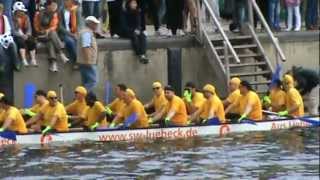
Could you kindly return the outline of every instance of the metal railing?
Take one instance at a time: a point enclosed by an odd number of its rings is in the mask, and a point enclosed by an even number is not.
[[[240,63],[240,60],[227,36],[222,27],[220,23],[213,10],[208,2],[208,0],[203,0],[203,4],[204,6],[207,10],[210,15],[210,16],[213,20],[214,23],[217,28],[218,31],[221,35],[223,39],[223,40],[226,44],[226,47],[227,45],[229,51],[237,63]],[[205,31],[205,28],[201,27],[202,30]]]
[[[276,60],[278,64],[279,62],[278,58],[280,58],[284,63],[286,60],[286,58],[281,48],[277,39],[274,35],[269,26],[260,9],[256,2],[256,0],[248,0],[249,10],[249,16],[251,24],[252,26],[253,22],[253,10],[254,10],[261,23],[266,31],[268,36],[270,39],[272,43],[275,48],[276,54]]]

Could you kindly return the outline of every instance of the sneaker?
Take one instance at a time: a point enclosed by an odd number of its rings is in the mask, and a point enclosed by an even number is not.
[[[148,64],[149,63],[149,59],[145,56],[147,55],[140,55],[140,62],[143,64]]]
[[[50,71],[53,72],[58,72],[58,69],[57,62],[52,62],[49,68]]]
[[[185,36],[185,32],[184,34],[183,30],[179,29],[177,31],[177,36]]]
[[[69,61],[69,57],[68,59],[64,53],[60,53],[60,55],[59,55],[61,60],[62,60],[63,63],[68,63]]]
[[[33,66],[38,66],[36,59],[32,59],[30,64]]]
[[[170,29],[167,34],[168,37],[172,37],[173,35],[172,31]]]
[[[286,32],[288,32],[292,30],[292,28],[289,28],[285,29]]]
[[[115,34],[110,37],[114,39],[119,39],[121,37],[119,35]]]
[[[143,34],[146,36],[148,36],[148,32],[146,31],[147,30],[143,31]]]
[[[22,60],[23,67],[24,66],[29,66],[29,64],[27,60],[26,59]]]
[[[294,31],[297,32],[301,31],[301,28],[295,28]]]

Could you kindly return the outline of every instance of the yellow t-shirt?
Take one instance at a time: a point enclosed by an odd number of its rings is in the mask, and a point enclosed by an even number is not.
[[[124,101],[118,98],[117,98],[108,105],[109,107],[113,112],[113,114],[117,114],[121,112],[122,109],[125,105]]]
[[[219,97],[215,95],[208,99],[207,99],[205,103],[203,105],[200,110],[200,117],[203,119],[208,119],[209,117],[210,112],[213,111],[216,118],[217,117],[220,121],[220,122],[224,123],[225,121],[225,114],[223,104]]]
[[[153,100],[155,112],[159,112],[162,108],[166,106],[167,102],[167,99],[166,99],[163,91],[160,96],[156,96],[156,94],[153,98]]]
[[[271,90],[270,95],[272,111],[275,112],[283,111],[285,109],[280,109],[276,107],[286,106],[286,93],[282,90]]]
[[[226,100],[231,104],[237,103],[238,100],[241,95],[240,92],[240,90],[238,89],[236,90],[229,94],[229,95]],[[234,113],[238,114],[239,112],[239,108],[236,106],[234,107],[230,110],[230,113]]]
[[[39,104],[38,103],[33,105],[30,109],[30,111],[35,112],[33,113],[37,113],[40,112],[41,108],[47,104],[48,104],[48,103],[47,99],[44,104],[41,105]]]
[[[131,128],[146,128],[149,126],[148,121],[148,117],[146,112],[145,111],[144,107],[142,103],[136,99],[134,99],[130,104],[125,106],[121,113],[122,118],[122,122],[128,118],[128,117],[134,113],[138,114],[137,115],[137,121],[132,126],[131,124]],[[119,123],[121,122],[116,122]]]
[[[4,123],[7,119],[11,119],[12,121],[11,125],[8,128],[8,130],[14,131],[20,133],[27,133],[28,131],[26,127],[26,125],[22,116],[19,110],[16,108],[12,106],[7,110],[3,110],[0,117],[0,122]]]
[[[193,98],[192,99],[192,105],[199,109],[203,105],[206,100],[203,94],[199,92],[196,92]]]
[[[98,101],[97,100],[93,106],[88,108],[85,114],[85,118],[84,125],[88,127],[89,127],[98,121],[99,115],[100,117],[102,113],[105,113],[105,108],[103,104],[100,102]],[[107,121],[106,116],[100,123],[101,126],[107,126]]]
[[[174,96],[172,100],[168,102],[166,109],[167,114],[172,110],[176,112],[174,116],[172,117],[171,122],[173,125],[180,126],[186,126],[187,124],[187,112],[186,107],[184,102],[180,97],[176,96]]]
[[[262,107],[261,102],[259,97],[255,92],[251,91],[249,91],[247,95],[241,95],[239,99],[238,98],[238,103],[235,104],[238,106],[239,106],[240,115],[244,113],[246,108],[247,104],[251,104],[252,105],[252,109],[248,116],[249,119],[254,120],[262,120]]]
[[[303,116],[304,114],[304,105],[303,100],[300,94],[297,89],[293,88],[291,88],[287,91],[286,96],[286,106],[287,110],[292,108],[293,106],[298,105],[299,107],[296,111],[290,114],[292,116]]]
[[[0,126],[1,126],[3,122],[2,121],[4,118],[1,117],[3,116],[5,111],[2,109],[0,109]]]
[[[48,104],[42,107],[40,111],[41,114],[43,114],[43,120],[41,124],[42,126],[46,126],[50,125],[50,123],[51,119],[55,116],[59,118],[53,127],[53,129],[54,129],[59,132],[64,132],[69,130],[68,125],[68,123],[67,114],[63,105],[64,104],[62,104],[58,102],[55,106],[50,106],[50,104]]]
[[[68,105],[67,104],[66,111],[67,113],[73,115],[83,117],[85,116],[85,113],[88,107],[85,100],[82,101],[76,100],[75,101]]]

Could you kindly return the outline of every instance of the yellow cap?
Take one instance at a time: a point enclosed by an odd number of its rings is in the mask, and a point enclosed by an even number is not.
[[[5,96],[4,95],[3,93],[0,93],[0,99]]]
[[[79,93],[85,96],[87,95],[87,90],[82,86],[78,86],[75,90],[75,92]]]
[[[127,94],[133,97],[135,97],[135,93],[132,89],[128,88],[126,91]]]
[[[154,88],[161,88],[162,86],[163,85],[159,82],[154,82],[152,86]]]
[[[289,85],[293,85],[294,84],[294,80],[292,76],[288,74],[284,75],[283,81],[287,84]]]
[[[57,97],[57,95],[55,91],[48,91],[47,96],[47,98],[53,98]]]
[[[207,91],[213,94],[215,94],[215,87],[213,85],[207,84],[203,87],[204,92],[205,91]]]
[[[235,77],[231,79],[230,82],[231,83],[236,84],[238,87],[240,85],[241,81],[238,77]]]

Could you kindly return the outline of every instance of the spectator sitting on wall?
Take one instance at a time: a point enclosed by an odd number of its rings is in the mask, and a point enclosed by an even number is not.
[[[59,33],[60,37],[63,41],[65,44],[66,49],[68,52],[71,60],[74,65],[74,69],[78,68],[76,64],[77,52],[77,42],[76,40],[78,31],[79,31],[81,23],[80,24],[81,19],[81,15],[77,5],[75,5],[74,0],[65,0],[64,3],[64,8],[61,9],[59,16],[60,16]]]
[[[48,1],[45,5],[45,9],[38,12],[36,14],[34,18],[34,25],[38,40],[45,43],[48,50],[48,55],[51,62],[51,64],[49,70],[53,72],[58,72],[57,59],[57,55],[59,56],[61,60],[66,64],[69,60],[62,51],[63,45],[61,41],[58,36],[57,31],[59,23],[59,20],[57,10],[57,3],[53,1]]]
[[[29,64],[26,57],[26,50],[30,51],[31,65],[36,66],[37,66],[36,55],[36,44],[35,39],[32,35],[32,29],[31,24],[29,18],[25,13],[27,10],[22,2],[16,2],[13,7],[13,33],[14,39],[16,43],[24,66],[28,66]]]
[[[149,61],[145,54],[146,54],[146,37],[141,28],[141,19],[140,10],[138,9],[138,5],[136,0],[128,0],[124,12],[124,19],[123,30],[120,36],[124,38],[128,38],[131,40],[133,48],[136,54],[140,58],[140,62],[146,65]]]
[[[14,65],[15,70],[20,70],[21,68],[21,62],[17,52],[17,48],[15,44],[11,35],[11,27],[8,19],[6,15],[3,14],[4,7],[3,4],[0,4],[0,72],[4,72],[7,65],[9,65],[10,68],[12,62]]]
[[[80,36],[78,44],[78,54],[77,61],[79,65],[79,68],[81,76],[82,84],[89,92],[91,91],[96,87],[98,79],[97,72],[98,48],[95,36],[94,34],[97,29],[98,25],[101,22],[98,20],[93,16],[90,16],[85,19],[85,28],[80,31]]]

